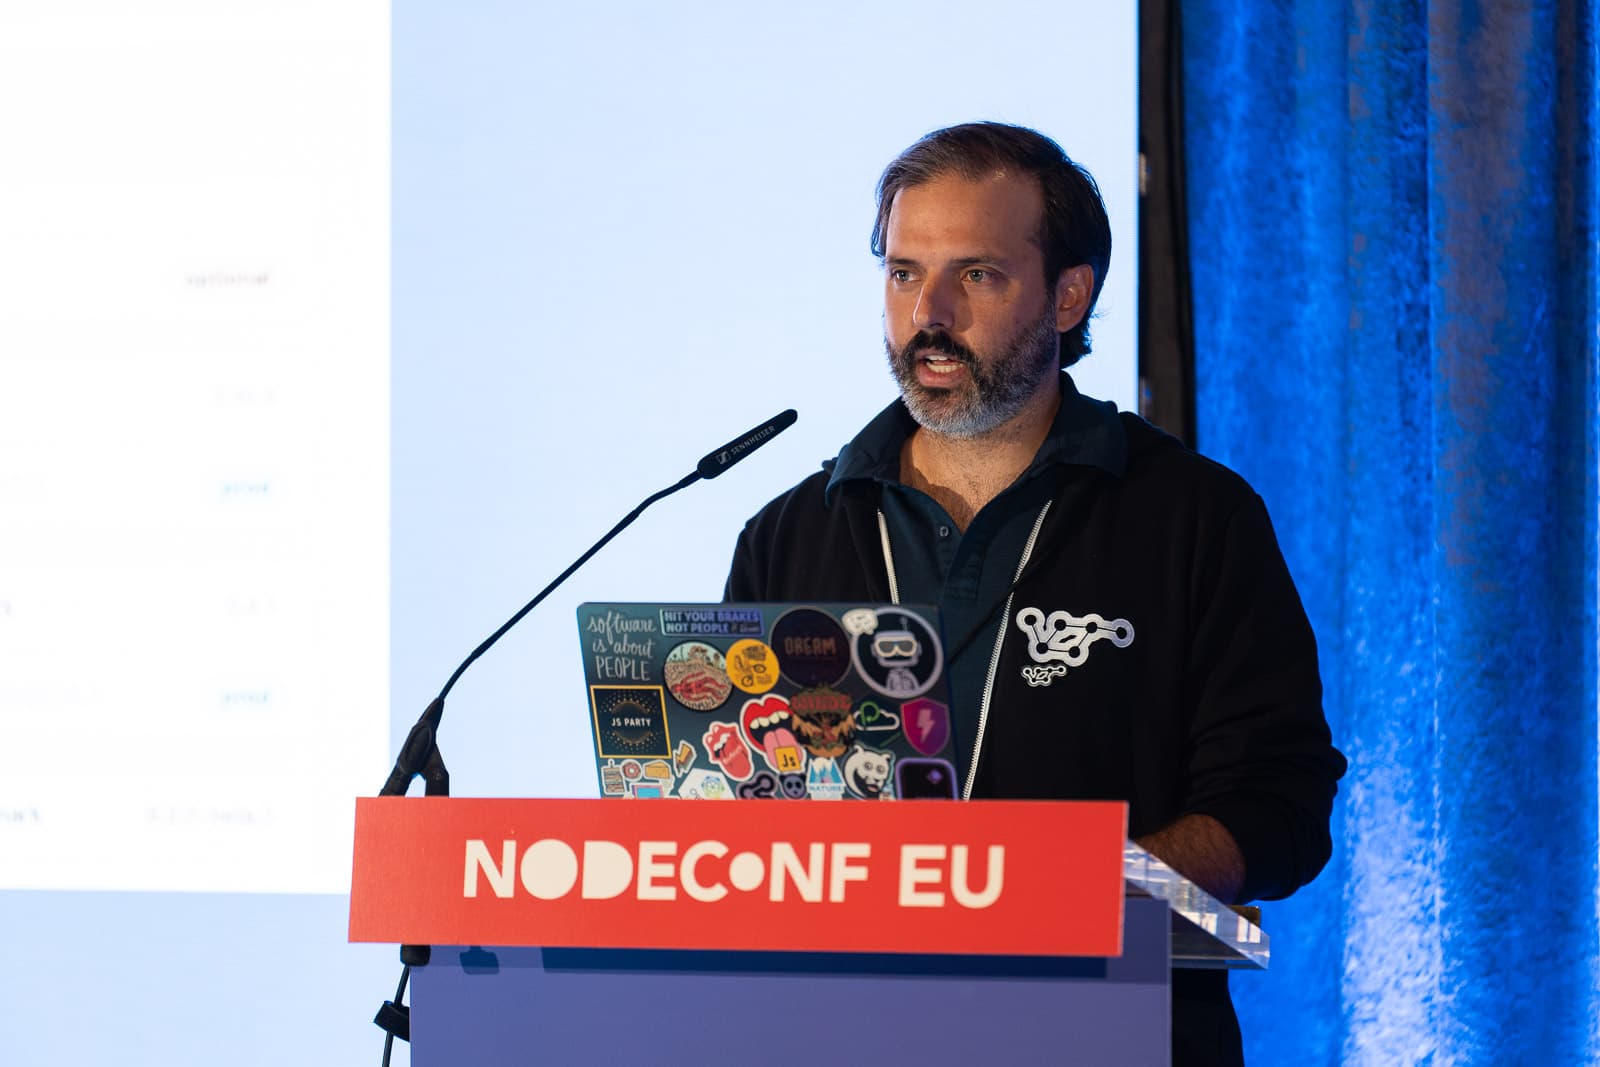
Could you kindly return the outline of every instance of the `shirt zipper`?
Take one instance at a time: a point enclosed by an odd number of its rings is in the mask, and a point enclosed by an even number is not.
[[[885,516],[880,507],[877,512],[877,516],[884,559],[887,572],[891,603],[896,605],[900,603],[898,594],[897,581],[890,543],[889,533]]]
[[[980,707],[980,712],[972,762],[962,792],[962,800],[970,800],[985,731],[994,682],[1013,601],[1015,587],[1033,551],[1052,501],[1047,501],[1038,515],[1022,552],[1013,581],[1013,590],[1008,594],[1000,626],[992,653]],[[891,601],[895,606],[900,603],[888,529],[885,516],[880,507],[877,513],[882,548],[888,579]]]
[[[970,800],[980,758],[995,678],[997,673],[1002,647],[1010,619],[1016,584],[1020,578],[1034,548],[1052,501],[1046,501],[1037,518],[1021,555],[1013,581],[1013,589],[1008,595],[993,650],[980,707],[980,713],[972,760],[962,792],[962,800]]]

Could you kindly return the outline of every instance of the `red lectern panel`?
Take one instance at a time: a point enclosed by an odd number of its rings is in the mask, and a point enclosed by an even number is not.
[[[462,799],[401,797],[358,800],[350,940],[397,943],[1116,957],[1121,950],[1126,805],[1100,802],[902,802],[875,804]]]

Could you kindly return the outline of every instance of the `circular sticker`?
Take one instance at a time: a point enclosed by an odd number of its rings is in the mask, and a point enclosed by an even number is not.
[[[877,609],[874,625],[855,636],[851,648],[852,658],[857,671],[866,683],[879,694],[899,700],[911,699],[928,691],[940,675],[943,667],[941,643],[937,634],[927,622],[913,612],[898,608]]]
[[[805,688],[838,684],[850,667],[850,641],[842,626],[828,614],[815,608],[796,608],[779,617],[772,627],[771,636],[772,647],[778,658],[781,674],[795,685]]]
[[[779,676],[773,649],[757,639],[743,639],[734,643],[728,651],[726,660],[727,672],[731,684],[748,693],[757,694],[766,692],[776,686]]]
[[[688,641],[673,648],[664,661],[663,672],[668,690],[679,703],[693,710],[707,712],[721,706],[729,696],[732,686],[726,671],[726,662],[721,652],[709,644],[697,641]]]

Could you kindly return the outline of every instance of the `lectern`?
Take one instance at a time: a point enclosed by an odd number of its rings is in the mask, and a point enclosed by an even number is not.
[[[412,972],[411,1060],[415,1065],[566,1063],[954,1064],[1031,1062],[1162,1065],[1169,1057],[1170,967],[1265,968],[1269,942],[1260,929],[1125,839],[1126,805],[1095,802],[663,802],[387,798],[358,800],[350,939],[433,945],[431,963]]]

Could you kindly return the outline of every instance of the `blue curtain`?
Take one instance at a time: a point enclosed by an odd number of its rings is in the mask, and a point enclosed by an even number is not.
[[[1265,912],[1275,954],[1270,972],[1233,978],[1250,1063],[1576,1064],[1600,1062],[1597,830],[1597,617],[1596,16],[1593,1],[1442,0],[1438,2],[1196,0],[1182,7],[1199,448],[1243,473],[1265,497],[1320,640],[1330,724],[1352,764],[1335,813],[1335,857],[1318,883]]]

